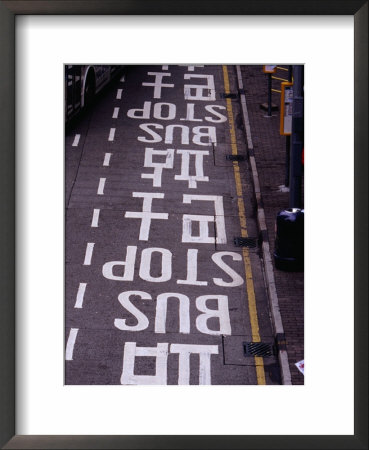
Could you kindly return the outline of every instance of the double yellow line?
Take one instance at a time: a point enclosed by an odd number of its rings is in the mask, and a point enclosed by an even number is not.
[[[242,247],[242,252],[244,264],[249,314],[251,326],[252,340],[255,342],[260,342],[259,327],[254,285],[249,251],[246,247]],[[241,237],[248,237],[245,209],[239,165],[237,161],[233,161],[233,166],[236,188],[238,204],[238,209],[241,232]],[[234,123],[234,119],[231,99],[226,98],[226,103],[230,135],[231,141],[232,155],[237,155],[238,151]],[[259,385],[266,385],[263,357],[254,357],[255,362],[257,381]],[[225,94],[230,94],[230,86],[227,66],[223,66],[223,73]]]

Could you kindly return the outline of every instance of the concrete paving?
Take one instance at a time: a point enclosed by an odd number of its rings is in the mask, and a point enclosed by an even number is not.
[[[256,164],[259,177],[260,189],[271,254],[273,254],[275,241],[275,220],[278,212],[289,207],[289,190],[285,187],[286,175],[286,137],[279,134],[280,119],[280,108],[272,113],[272,117],[266,117],[266,113],[259,107],[267,98],[267,79],[260,65],[241,66],[242,79],[245,87],[247,105],[250,123],[250,132],[252,137]],[[276,292],[285,335],[292,384],[304,384],[304,375],[296,368],[296,363],[304,359],[304,271],[286,271],[276,269],[272,259]],[[272,102],[280,106],[280,95],[277,91],[281,89],[281,80],[273,79],[272,84]],[[276,78],[288,79],[288,66],[277,66]],[[304,178],[302,178],[302,188],[301,207],[304,208]]]

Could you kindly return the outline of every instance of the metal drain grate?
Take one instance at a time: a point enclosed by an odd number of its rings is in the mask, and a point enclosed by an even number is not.
[[[257,238],[253,237],[236,237],[235,236],[234,241],[235,246],[241,247],[256,248],[258,244],[258,242]]]
[[[244,354],[244,356],[248,357],[255,356],[264,357],[273,356],[274,354],[274,350],[272,345],[260,342],[243,342]]]
[[[245,156],[241,155],[226,155],[226,159],[232,161],[243,161],[245,160]]]
[[[238,98],[238,94],[232,93],[220,93],[220,97],[223,98],[227,98],[234,99]]]

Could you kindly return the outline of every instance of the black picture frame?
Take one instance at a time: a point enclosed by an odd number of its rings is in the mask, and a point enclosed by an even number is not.
[[[1,298],[0,311],[0,445],[7,449],[49,449],[53,448],[80,449],[208,449],[314,449],[368,449],[368,244],[368,17],[368,1],[360,0],[183,0],[65,0],[9,0],[0,0],[0,184],[0,198],[2,209],[0,217],[0,266],[1,270],[0,285]],[[88,14],[159,15],[180,14],[231,15],[354,15],[355,68],[354,109],[355,128],[354,133],[355,197],[354,238],[354,301],[355,305],[354,394],[354,435],[324,436],[279,435],[197,436],[101,436],[89,435],[57,436],[15,435],[15,298],[16,284],[22,281],[15,279],[15,138],[15,16],[22,14]]]

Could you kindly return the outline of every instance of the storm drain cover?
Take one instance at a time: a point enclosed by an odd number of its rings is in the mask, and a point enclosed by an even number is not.
[[[245,160],[245,156],[241,155],[226,155],[226,159],[232,161],[243,161]]]
[[[238,94],[232,93],[222,93],[220,94],[221,98],[227,98],[234,99],[238,97]]]
[[[260,342],[243,342],[244,352],[244,356],[248,357],[253,356],[266,357],[271,356],[275,353],[272,346],[273,345]]]
[[[257,246],[257,238],[251,237],[236,237],[235,236],[234,241],[235,246],[241,247],[256,248]]]

